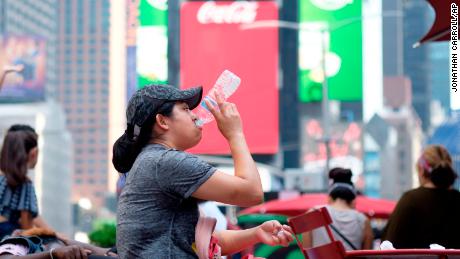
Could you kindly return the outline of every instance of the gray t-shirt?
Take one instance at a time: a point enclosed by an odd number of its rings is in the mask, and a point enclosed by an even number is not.
[[[216,170],[215,168],[193,155],[157,144],[153,144],[144,148],[137,158],[127,177],[125,185],[119,199],[117,215],[117,247],[120,258],[198,258],[192,248],[195,238],[195,228],[199,215],[197,200],[191,196]]]

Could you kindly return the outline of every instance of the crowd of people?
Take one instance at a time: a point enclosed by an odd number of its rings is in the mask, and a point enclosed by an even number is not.
[[[268,221],[253,228],[241,230],[214,229],[216,222],[199,209],[199,204],[210,200],[245,207],[263,203],[263,194],[260,176],[245,139],[241,118],[236,105],[225,101],[222,95],[217,95],[216,104],[204,101],[216,120],[219,130],[228,143],[234,163],[234,175],[227,174],[186,151],[199,143],[202,137],[202,129],[195,114],[190,111],[200,104],[203,91],[201,87],[184,90],[165,85],[150,85],[136,92],[129,101],[126,113],[127,127],[125,133],[113,145],[113,164],[123,177],[123,182],[116,188],[120,192],[117,211],[117,229],[116,248],[109,249],[76,242],[55,233],[40,216],[34,186],[26,173],[36,165],[38,154],[38,135],[32,127],[25,125],[13,125],[6,132],[0,154],[0,221],[0,259],[21,256],[25,258],[83,258],[105,256],[129,258],[219,258],[223,255],[235,253],[258,243],[287,246],[293,241],[292,228],[275,220]],[[403,194],[390,218],[381,239],[388,240],[397,248],[425,248],[434,243],[450,248],[460,248],[460,241],[455,234],[460,232],[460,225],[456,222],[460,215],[460,193],[452,187],[457,177],[452,164],[452,158],[443,146],[429,146],[424,149],[416,165],[421,186]],[[326,207],[333,220],[332,227],[334,234],[347,250],[372,249],[374,237],[369,219],[355,209],[356,198],[359,193],[353,184],[351,170],[344,168],[335,168],[330,171],[329,201]],[[302,235],[302,245],[306,248],[317,246],[327,242],[327,234],[323,228]]]

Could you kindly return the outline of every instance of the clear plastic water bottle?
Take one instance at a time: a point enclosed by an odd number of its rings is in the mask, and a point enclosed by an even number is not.
[[[236,91],[240,84],[241,79],[233,73],[225,69],[219,77],[213,87],[209,91],[203,99],[199,106],[193,111],[197,116],[199,118],[196,122],[197,126],[201,126],[214,120],[214,116],[212,114],[209,110],[204,100],[210,101],[213,105],[217,105],[216,98],[217,94],[220,94],[226,100]]]

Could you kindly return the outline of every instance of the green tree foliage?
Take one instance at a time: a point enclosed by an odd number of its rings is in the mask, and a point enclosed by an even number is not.
[[[111,247],[115,246],[116,242],[116,224],[114,220],[99,220],[94,223],[93,228],[94,230],[89,234],[89,238],[92,244],[102,247]]]

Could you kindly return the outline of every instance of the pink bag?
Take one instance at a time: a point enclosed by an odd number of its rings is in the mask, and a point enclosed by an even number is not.
[[[207,217],[202,217],[200,216],[196,227],[195,236],[195,241],[197,252],[199,259],[221,259],[221,249],[218,243],[218,239],[212,235],[214,231],[216,223],[217,222],[215,218]]]

